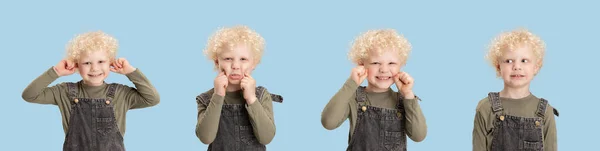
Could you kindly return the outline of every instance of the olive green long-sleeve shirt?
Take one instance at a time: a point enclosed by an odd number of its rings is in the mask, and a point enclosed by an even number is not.
[[[491,150],[491,145],[493,136],[490,132],[494,126],[494,121],[496,118],[493,112],[491,103],[487,97],[479,101],[476,111],[476,114],[474,119],[473,138],[473,151],[484,151]],[[524,117],[536,117],[536,111],[541,100],[532,94],[528,96],[520,99],[513,99],[500,97],[500,100],[505,113],[509,115]],[[543,145],[545,151],[557,151],[557,137],[555,121],[553,111],[553,107],[548,104],[545,113],[542,131],[543,135]]]
[[[358,104],[356,101],[356,90],[358,89],[359,85],[349,78],[342,87],[331,99],[324,109],[322,113],[321,123],[327,130],[332,130],[340,126],[346,119],[350,118],[349,142],[356,127],[358,108]],[[407,136],[415,142],[420,142],[426,137],[427,129],[425,118],[422,112],[417,98],[412,99],[404,99],[402,102],[404,103],[406,123],[404,126]],[[380,93],[371,92],[367,92],[367,105],[384,108],[395,109],[398,102],[399,93],[389,89],[388,91]]]
[[[248,105],[243,97],[243,91],[239,90],[234,92],[227,92],[224,97],[216,94],[213,89],[212,89],[204,93],[212,94],[209,104],[207,106],[197,100],[198,107],[198,113],[197,117],[198,121],[196,127],[196,134],[202,143],[209,144],[213,142],[217,134],[223,104],[246,104],[246,107],[254,133],[260,144],[266,145],[271,142],[275,135],[276,129],[273,116],[272,99],[271,95],[266,89],[262,95],[261,100],[258,100],[253,103]]]
[[[138,68],[135,71],[126,75],[130,81],[132,81],[135,86],[135,88],[120,84],[118,84],[112,103],[113,105],[115,116],[120,133],[124,136],[126,128],[126,114],[129,109],[135,109],[148,107],[156,105],[161,101],[157,91],[146,77],[142,73]],[[68,132],[68,128],[71,112],[71,99],[68,95],[68,89],[66,83],[61,83],[51,87],[47,87],[59,77],[52,67],[33,81],[32,81],[22,93],[22,97],[25,101],[33,103],[58,105],[62,116],[62,123],[65,134]],[[81,81],[77,83],[78,87],[78,98],[106,98],[108,90],[108,84],[105,83],[99,86],[88,86]]]

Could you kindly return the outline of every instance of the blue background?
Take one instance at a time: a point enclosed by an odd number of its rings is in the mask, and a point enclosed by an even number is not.
[[[336,130],[328,131],[321,126],[320,119],[322,109],[348,78],[353,64],[346,58],[351,42],[358,34],[370,29],[393,28],[406,36],[413,46],[413,51],[404,69],[417,80],[413,91],[423,99],[421,103],[429,127],[426,139],[421,143],[408,142],[409,150],[471,150],[473,120],[476,105],[488,92],[502,90],[502,84],[484,58],[489,41],[501,32],[525,26],[548,43],[544,67],[532,83],[531,90],[536,95],[545,98],[563,114],[556,119],[558,131],[558,146],[560,150],[582,150],[596,147],[598,132],[597,110],[600,105],[595,94],[598,90],[598,45],[600,30],[598,2],[588,1],[553,2],[545,1],[421,1],[417,2],[381,1],[358,2],[336,1],[314,1],[292,2],[268,1],[239,2],[231,1],[190,2],[178,1],[161,2],[139,1],[0,1],[0,42],[2,73],[0,116],[2,116],[0,150],[61,150],[64,138],[59,110],[56,106],[27,103],[21,97],[22,91],[30,82],[64,57],[66,44],[74,35],[89,31],[102,30],[116,37],[120,43],[118,57],[125,57],[148,77],[160,93],[161,103],[155,107],[129,111],[125,143],[128,150],[206,150],[207,145],[202,144],[195,135],[196,116],[197,112],[195,96],[211,88],[215,75],[212,63],[202,53],[208,37],[219,27],[245,24],[257,31],[265,38],[267,43],[263,61],[253,74],[258,84],[267,87],[270,91],[284,96],[284,104],[274,104],[277,134],[267,149],[278,151],[315,150],[343,150],[347,147],[348,121]],[[106,81],[132,85],[125,76],[112,73]],[[53,85],[59,82],[81,80],[77,74],[59,78]]]

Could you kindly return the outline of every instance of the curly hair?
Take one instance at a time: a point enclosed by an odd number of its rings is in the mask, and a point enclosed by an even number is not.
[[[400,64],[401,66],[405,65],[412,47],[408,40],[401,35],[397,34],[397,32],[393,29],[381,29],[379,30],[370,30],[358,36],[354,41],[350,50],[348,54],[350,60],[356,64],[361,65],[363,64],[363,60],[369,57],[370,53],[368,52],[374,52],[380,54],[386,51],[392,50],[396,51],[400,59]]]
[[[520,28],[509,32],[500,33],[500,35],[493,39],[489,47],[487,55],[485,57],[489,62],[491,66],[495,67],[497,76],[500,76],[499,65],[499,58],[502,57],[505,51],[511,51],[525,45],[530,47],[534,54],[537,62],[535,62],[536,65],[540,70],[543,64],[543,59],[545,52],[545,44],[541,38],[525,29]]]
[[[82,54],[97,51],[105,51],[109,56],[110,61],[115,59],[118,48],[118,41],[113,37],[101,31],[95,31],[93,32],[89,32],[77,35],[77,36],[69,41],[66,47],[66,59],[76,62],[79,60]]]
[[[254,61],[254,66],[260,62],[265,45],[265,40],[258,33],[246,26],[239,25],[234,27],[226,28],[222,28],[216,31],[209,39],[206,47],[203,53],[211,60],[217,60],[219,55],[223,52],[230,50],[234,48],[238,45],[243,44],[247,45],[251,50],[253,55]],[[216,64],[215,67],[216,70]]]

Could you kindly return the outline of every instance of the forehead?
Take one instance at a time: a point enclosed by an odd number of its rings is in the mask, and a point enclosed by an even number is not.
[[[99,50],[92,50],[90,51],[82,52],[79,58],[80,60],[87,59],[108,59],[110,55],[109,54],[107,51]]]
[[[367,52],[367,57],[364,59],[375,61],[373,60],[386,61],[396,61],[400,60],[400,56],[397,50],[395,49],[387,48],[385,49],[375,49]]]
[[[505,58],[510,57],[510,58],[517,57],[529,58],[533,58],[534,54],[532,47],[531,47],[527,45],[519,45],[511,49],[506,49],[501,52],[501,58]]]
[[[219,53],[219,56],[252,56],[252,52],[250,48],[245,44],[236,44],[232,46],[234,47],[228,48],[226,48],[221,51],[221,53]]]

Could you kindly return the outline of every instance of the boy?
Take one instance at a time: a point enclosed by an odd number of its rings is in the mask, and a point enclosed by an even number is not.
[[[395,151],[406,150],[406,135],[416,142],[420,142],[425,138],[427,131],[425,119],[418,102],[420,99],[414,95],[413,90],[414,80],[409,74],[400,70],[405,64],[411,49],[410,43],[402,36],[397,34],[395,30],[387,29],[385,30],[371,30],[359,36],[354,42],[349,54],[350,59],[359,66],[352,69],[350,77],[343,86],[331,99],[322,112],[321,122],[326,129],[332,130],[338,127],[348,118],[350,119],[349,144],[347,150],[352,151],[391,150]],[[395,92],[389,87],[394,83],[399,91]],[[359,85],[366,79],[369,84],[365,87]]]
[[[66,134],[63,151],[124,151],[123,136],[125,132],[126,112],[130,109],[143,108],[153,106],[159,103],[159,95],[148,79],[137,69],[130,65],[126,58],[115,59],[118,47],[117,40],[100,31],[81,34],[71,40],[67,46],[67,57],[55,66],[49,69],[32,82],[24,91],[22,96],[25,101],[33,103],[58,105],[62,116],[63,128]],[[125,75],[134,83],[135,88],[115,83],[108,84],[104,82],[111,71],[117,73]],[[49,87],[47,86],[60,77],[70,75],[78,71],[83,80],[75,83],[68,82]]]
[[[558,116],[558,113],[545,99],[534,96],[529,89],[531,81],[539,71],[543,64],[543,58],[545,51],[545,46],[543,41],[539,37],[524,29],[520,29],[509,32],[503,33],[493,40],[488,53],[486,57],[496,70],[496,74],[504,80],[504,88],[499,92],[490,92],[487,97],[479,101],[474,119],[473,138],[473,151],[480,151],[490,150],[495,151],[534,150],[557,151],[556,127],[553,112]]]
[[[273,116],[272,101],[278,102],[282,102],[282,96],[271,94],[263,86],[256,87],[256,81],[252,78],[251,73],[260,61],[264,48],[264,39],[256,32],[245,26],[236,26],[229,28],[224,28],[217,31],[209,40],[206,48],[204,51],[208,58],[213,61],[215,65],[215,69],[219,72],[214,81],[214,88],[197,96],[196,99],[198,106],[198,121],[196,127],[196,136],[205,144],[209,144],[208,151],[264,151],[275,135],[275,126]]]

